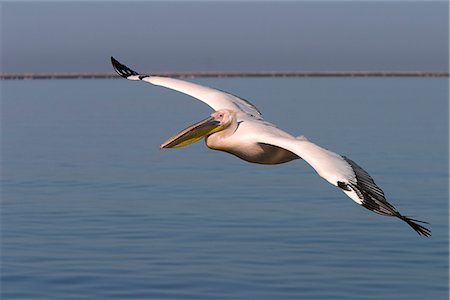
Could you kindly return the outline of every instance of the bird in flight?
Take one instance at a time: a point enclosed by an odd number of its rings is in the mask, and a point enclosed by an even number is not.
[[[354,161],[348,158],[321,147],[302,136],[296,137],[289,134],[263,119],[259,110],[247,100],[226,92],[197,84],[173,78],[140,74],[111,57],[112,64],[116,72],[121,76],[129,80],[142,81],[174,90],[191,96],[210,106],[214,111],[209,117],[181,131],[161,144],[160,148],[175,148],[185,146],[204,138],[207,146],[211,149],[227,152],[251,163],[266,164],[277,164],[284,163],[297,159],[303,159],[314,168],[318,175],[341,190],[356,203],[380,215],[396,217],[405,222],[420,235],[427,237],[431,236],[431,231],[422,225],[427,223],[403,215],[391,204],[386,200],[383,190],[378,187],[370,175]]]

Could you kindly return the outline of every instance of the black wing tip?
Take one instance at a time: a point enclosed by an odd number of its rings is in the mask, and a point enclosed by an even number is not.
[[[430,224],[426,222],[421,221],[402,215],[396,210],[394,206],[387,202],[385,198],[384,193],[375,183],[371,176],[363,169],[352,160],[344,156],[342,156],[344,160],[348,162],[355,173],[357,184],[355,185],[350,184],[350,186],[358,195],[361,199],[364,207],[379,214],[389,216],[395,216],[406,222],[411,227],[421,236],[430,237],[431,235],[431,230],[419,224]],[[338,182],[338,186],[342,189],[347,190],[349,185],[344,183]]]
[[[421,236],[427,237],[431,237],[431,230],[419,224],[419,223],[426,224],[430,224],[427,222],[418,220],[408,217],[400,215],[399,218],[404,221],[410,226]]]
[[[134,75],[140,75],[140,74],[126,66],[122,64],[112,56],[111,57],[111,62],[113,67],[117,74],[125,78],[127,78]]]

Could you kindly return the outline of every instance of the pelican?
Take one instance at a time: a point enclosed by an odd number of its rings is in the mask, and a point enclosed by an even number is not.
[[[427,237],[431,236],[431,231],[422,225],[427,223],[402,215],[394,206],[387,202],[383,190],[378,187],[370,175],[354,161],[348,158],[321,147],[302,136],[296,137],[289,134],[263,119],[259,110],[248,101],[230,93],[177,79],[165,77],[140,74],[111,57],[112,65],[117,73],[128,80],[141,81],[171,89],[191,96],[210,106],[214,111],[209,117],[193,125],[188,127],[161,144],[160,148],[175,148],[185,146],[204,138],[207,146],[211,149],[230,153],[248,162],[260,164],[281,164],[297,159],[303,159],[324,179],[341,190],[356,203],[374,212],[384,216],[396,217],[405,222],[420,235]]]

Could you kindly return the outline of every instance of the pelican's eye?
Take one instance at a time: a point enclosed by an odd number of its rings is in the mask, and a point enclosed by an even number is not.
[[[215,112],[211,115],[215,120],[216,120],[222,123],[227,121],[228,117],[227,113],[222,111],[217,111]]]
[[[222,121],[223,117],[224,117],[224,113],[217,112],[211,116],[215,117],[214,118],[220,121]]]

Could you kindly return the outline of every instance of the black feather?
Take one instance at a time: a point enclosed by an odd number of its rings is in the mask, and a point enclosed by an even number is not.
[[[116,72],[121,76],[125,78],[128,78],[129,76],[138,75],[140,74],[135,71],[122,64],[113,57],[111,55],[111,62]],[[141,77],[140,79],[142,79]]]
[[[427,224],[429,223],[404,216],[398,212],[394,206],[387,202],[383,191],[376,184],[370,175],[363,169],[353,161],[343,155],[343,159],[350,164],[355,174],[356,180],[356,184],[352,183],[347,183],[356,193],[361,200],[362,206],[376,213],[387,216],[394,216],[404,221],[416,231],[420,235],[427,237],[431,236],[431,231],[418,223]],[[338,184],[339,187],[344,188],[339,183]]]
[[[348,184],[345,183],[341,181],[338,181],[337,183],[338,187],[339,187],[344,190],[347,191],[351,191],[351,189]]]
[[[422,221],[421,221],[404,216],[399,214],[397,217],[398,217],[404,221],[409,225],[420,235],[422,235],[426,237],[430,237],[431,235],[431,231],[427,228],[417,223],[428,224],[430,223]]]

